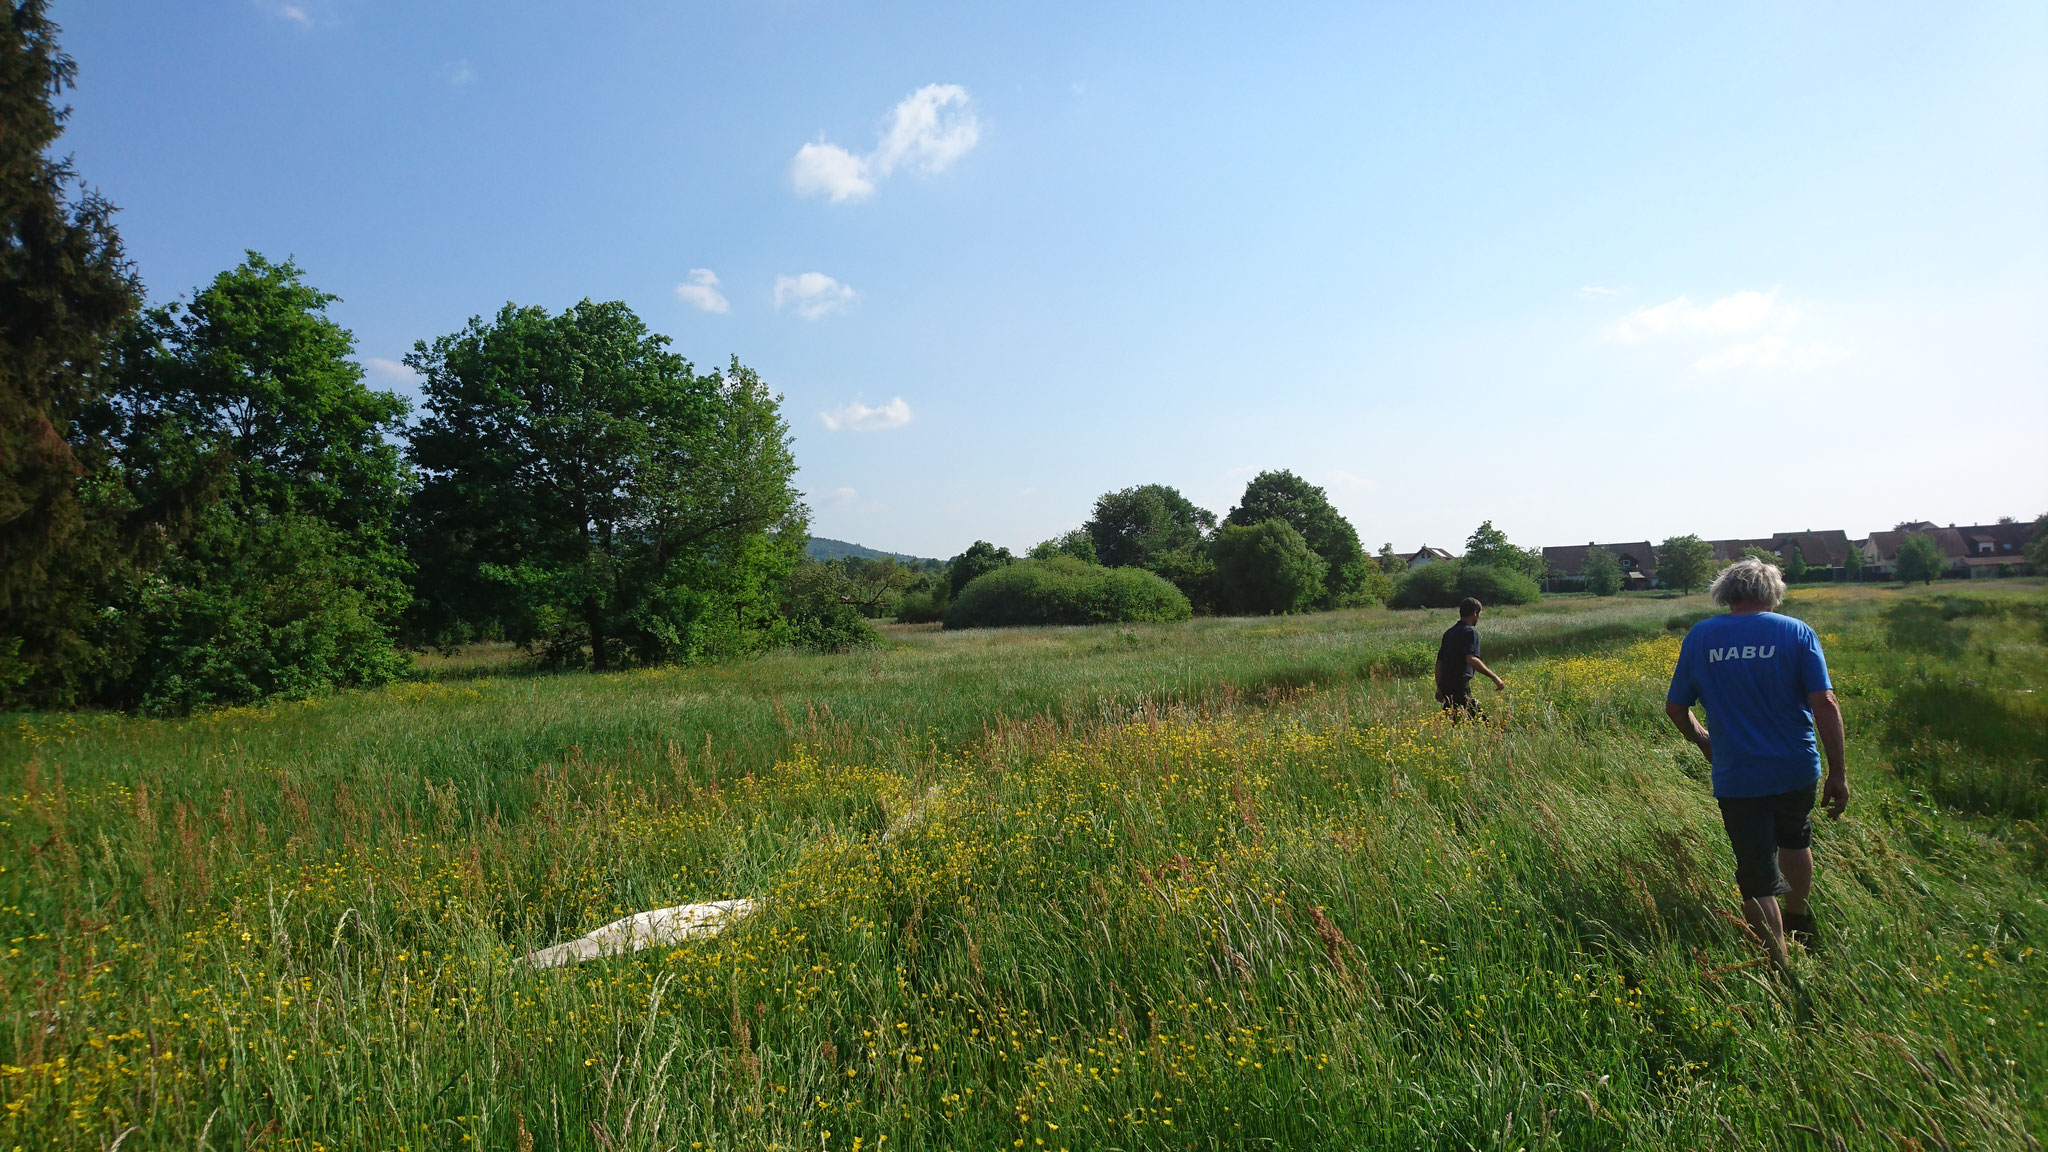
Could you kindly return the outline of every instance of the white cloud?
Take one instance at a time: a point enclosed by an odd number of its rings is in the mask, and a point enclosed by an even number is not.
[[[330,0],[252,0],[253,6],[275,18],[306,28],[335,22],[327,10],[330,6]]]
[[[1355,492],[1367,492],[1377,490],[1378,484],[1373,479],[1338,469],[1331,469],[1326,472],[1327,482],[1333,487]]]
[[[1631,312],[1603,330],[1604,339],[1631,344],[1671,340],[1687,351],[1692,376],[1763,371],[1808,372],[1842,359],[1850,353],[1844,347],[1827,341],[1796,338],[1792,331],[1803,323],[1803,312],[1780,299],[1778,287],[1739,291],[1705,304],[1695,304],[1687,295]],[[1744,340],[1706,352],[1728,336],[1743,336]]]
[[[874,431],[891,429],[903,426],[911,420],[912,414],[908,405],[899,396],[878,408],[857,401],[819,414],[822,421],[829,430]]]
[[[400,361],[377,357],[366,357],[363,361],[366,374],[382,382],[394,384],[409,384],[415,382],[420,378],[415,371]]]
[[[822,195],[835,202],[867,198],[900,167],[928,176],[947,170],[978,143],[981,129],[968,92],[959,85],[929,84],[917,90],[893,108],[873,150],[860,156],[825,140],[803,145],[791,162],[792,187],[800,195]]]
[[[1599,286],[1595,285],[1586,285],[1578,288],[1578,296],[1589,298],[1600,298],[1622,294],[1626,289]]]
[[[677,285],[674,291],[679,300],[701,311],[717,314],[729,313],[729,302],[720,289],[720,279],[709,269],[698,268],[690,271],[688,280]]]
[[[1634,343],[1669,335],[1723,335],[1747,332],[1766,326],[1785,326],[1796,322],[1800,316],[1797,310],[1779,301],[1777,288],[1766,291],[1742,290],[1706,305],[1697,305],[1685,295],[1656,306],[1637,309],[1609,327],[1605,334],[1611,339],[1626,343]]]
[[[476,80],[477,74],[467,58],[457,60],[448,69],[448,82],[451,86],[458,87],[467,86]]]
[[[855,290],[831,277],[818,272],[806,272],[797,276],[779,275],[775,282],[773,296],[775,308],[780,309],[788,305],[794,305],[798,314],[807,320],[815,320],[832,312],[841,310],[856,298]]]
[[[830,503],[836,506],[846,506],[852,504],[858,497],[857,490],[851,487],[839,487],[834,489],[829,493],[827,498]]]
[[[1699,359],[1691,366],[1694,374],[1705,375],[1733,370],[1760,369],[1802,372],[1816,369],[1845,357],[1846,350],[1836,345],[1824,342],[1797,345],[1781,336],[1768,336],[1753,342],[1735,345]]]
[[[833,202],[863,199],[873,194],[876,185],[865,176],[866,162],[834,144],[822,142],[803,145],[791,163],[792,184],[799,195],[825,195]]]
[[[900,163],[928,176],[947,170],[978,143],[981,128],[965,89],[957,85],[930,84],[916,91],[893,109],[890,122],[869,162],[883,178],[889,175]]]

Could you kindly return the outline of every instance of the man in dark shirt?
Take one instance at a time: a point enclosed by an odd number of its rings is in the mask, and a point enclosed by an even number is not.
[[[1476,671],[1491,679],[1497,691],[1504,690],[1504,681],[1480,660],[1481,644],[1475,627],[1483,607],[1479,600],[1469,597],[1460,602],[1460,620],[1443,634],[1435,667],[1436,699],[1455,721],[1461,713],[1480,718],[1484,717],[1471,694],[1471,681]]]

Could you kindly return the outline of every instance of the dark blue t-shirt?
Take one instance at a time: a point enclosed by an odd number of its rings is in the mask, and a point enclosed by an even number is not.
[[[1481,642],[1475,628],[1461,620],[1445,631],[1441,639],[1435,670],[1435,677],[1438,687],[1454,691],[1463,691],[1475,675],[1466,658],[1481,656]]]
[[[1685,637],[1667,700],[1687,706],[1704,701],[1711,738],[1713,787],[1716,798],[1744,798],[1777,795],[1814,785],[1822,769],[1807,695],[1832,687],[1816,633],[1801,621],[1774,613],[1714,616],[1695,625]]]

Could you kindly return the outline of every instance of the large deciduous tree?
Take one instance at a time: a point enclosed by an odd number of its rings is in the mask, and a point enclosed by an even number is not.
[[[1324,562],[1321,590],[1315,601],[1317,606],[1331,608],[1363,605],[1384,599],[1386,580],[1375,581],[1379,565],[1365,554],[1353,525],[1329,503],[1325,490],[1286,470],[1261,472],[1248,483],[1240,503],[1225,517],[1228,525],[1251,526],[1275,519],[1288,523]]]
[[[1107,567],[1151,567],[1169,553],[1198,549],[1217,523],[1214,514],[1193,504],[1171,486],[1151,484],[1106,493],[1096,501],[1091,519],[1083,526],[1093,541],[1098,560]]]
[[[1206,552],[1207,536],[1216,528],[1215,514],[1194,504],[1172,487],[1153,483],[1107,493],[1097,500],[1091,518],[1083,527],[1092,540],[1099,563],[1109,567],[1140,567],[1157,573],[1176,585],[1193,603],[1204,604],[1213,567]]]
[[[187,531],[163,549],[123,610],[135,616],[140,645],[121,697],[151,710],[175,710],[386,682],[408,663],[393,649],[394,627],[410,598],[395,520],[410,480],[395,442],[408,406],[402,397],[365,386],[352,335],[325,314],[336,298],[305,283],[300,268],[252,253],[185,302],[151,309],[123,354],[120,391],[104,413],[115,469],[133,508],[183,509]]]
[[[1488,520],[1482,523],[1467,540],[1465,554],[1462,558],[1467,565],[1475,565],[1522,573],[1536,580],[1544,579],[1547,569],[1547,563],[1538,549],[1523,549],[1512,544],[1505,535]]]
[[[1009,549],[996,546],[986,541],[977,540],[962,553],[950,561],[947,570],[948,587],[951,596],[957,597],[967,584],[982,575],[1013,563],[1015,559]]]
[[[408,529],[419,561],[418,624],[423,635],[444,640],[497,632],[561,662],[588,657],[601,670],[629,658],[644,663],[735,654],[776,641],[782,583],[803,556],[808,513],[791,481],[796,468],[778,398],[736,358],[725,371],[699,374],[622,303],[584,301],[561,313],[507,304],[489,323],[474,317],[463,330],[417,346],[406,362],[422,375],[426,414],[412,436],[412,459],[425,475]]]
[[[70,162],[50,155],[69,111],[54,101],[75,82],[75,64],[59,48],[44,0],[12,0],[0,9],[0,706],[68,704],[91,691],[90,681],[106,672],[97,590],[120,565],[133,538],[133,520],[95,510],[88,472],[95,462],[74,421],[110,391],[109,351],[139,307],[142,289],[123,252],[108,202],[83,187]]]
[[[1667,538],[1656,550],[1657,573],[1659,581],[1668,587],[1688,592],[1706,582],[1713,569],[1713,546],[1693,533]]]
[[[1220,613],[1239,615],[1274,615],[1306,610],[1324,599],[1324,579],[1329,566],[1287,519],[1274,517],[1255,524],[1227,524],[1218,530],[1210,548],[1215,567],[1213,586],[1215,606]]]

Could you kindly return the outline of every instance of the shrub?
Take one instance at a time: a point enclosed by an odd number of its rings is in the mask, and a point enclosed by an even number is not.
[[[1624,577],[1618,561],[1608,549],[1595,547],[1586,552],[1582,571],[1587,591],[1601,597],[1615,596],[1621,589]]]
[[[1335,607],[1367,607],[1385,603],[1394,591],[1394,580],[1376,557],[1365,557],[1351,566],[1357,572],[1344,578]]]
[[[1895,574],[1902,583],[1917,581],[1927,584],[1942,575],[1948,558],[1937,542],[1928,535],[1916,533],[1906,538],[1899,547],[1895,560]]]
[[[1143,569],[1094,567],[1067,556],[1044,560],[1025,560],[991,571],[972,580],[947,606],[944,617],[945,628],[1173,621],[1189,619],[1193,611],[1187,598],[1169,582]]]
[[[1402,576],[1393,595],[1388,602],[1389,608],[1400,609],[1455,606],[1463,596],[1458,590],[1459,564],[1453,561],[1437,561],[1410,569]]]
[[[390,624],[405,596],[404,583],[373,561],[354,554],[349,538],[318,518],[298,515],[241,519],[224,505],[207,512],[199,530],[143,587],[133,612],[142,636],[142,649],[121,702],[153,714],[182,714],[204,706],[247,704],[274,697],[299,698],[330,690],[386,684],[410,668],[411,658],[394,650]]]
[[[797,647],[816,652],[839,652],[874,645],[880,637],[864,615],[844,566],[835,562],[821,563],[804,561],[784,581],[782,613],[787,622],[789,640]]]
[[[929,586],[921,589],[914,588],[903,596],[898,605],[897,620],[902,623],[928,623],[942,620],[948,604],[949,585],[944,579],[931,581]]]
[[[1213,585],[1217,611],[1235,615],[1272,615],[1306,610],[1323,595],[1327,562],[1309,547],[1303,535],[1285,520],[1274,517],[1253,525],[1226,524],[1217,533],[1210,547],[1214,566]]]
[[[871,623],[851,604],[821,605],[817,611],[792,618],[789,622],[791,641],[797,648],[820,653],[836,653],[874,646],[879,640],[879,635]]]
[[[1188,600],[1192,607],[1208,612],[1213,610],[1214,563],[1205,545],[1199,543],[1155,554],[1146,569],[1166,580]]]
[[[1456,561],[1439,561],[1408,571],[1387,604],[1395,609],[1455,607],[1466,596],[1476,597],[1486,606],[1529,604],[1541,601],[1541,592],[1535,581],[1527,573]]]
[[[1435,664],[1436,648],[1432,643],[1416,642],[1391,648],[1379,654],[1368,664],[1368,675],[1379,679],[1416,678],[1431,674]]]
[[[1474,596],[1487,606],[1534,604],[1541,600],[1541,591],[1535,580],[1525,572],[1482,565],[1461,564],[1458,582],[1459,597]]]

